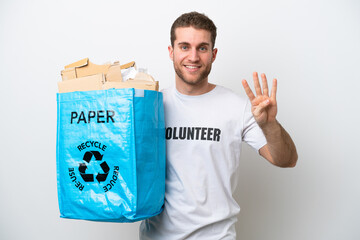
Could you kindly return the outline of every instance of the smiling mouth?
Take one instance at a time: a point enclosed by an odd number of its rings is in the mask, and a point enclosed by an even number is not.
[[[201,67],[199,66],[185,65],[184,65],[186,68],[191,69],[197,69]]]

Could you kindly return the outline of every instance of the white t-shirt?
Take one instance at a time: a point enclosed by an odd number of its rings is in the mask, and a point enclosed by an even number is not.
[[[235,224],[240,208],[232,196],[238,181],[238,170],[242,141],[246,142],[254,148],[258,150],[266,144],[266,140],[261,130],[252,116],[250,102],[222,86],[216,86],[213,90],[203,95],[191,96],[181,94],[174,87],[163,90],[166,128],[166,142],[167,162],[165,202],[164,211],[159,215],[143,221],[140,227],[140,239],[145,240],[149,239],[157,240],[204,239],[208,240],[235,239]]]

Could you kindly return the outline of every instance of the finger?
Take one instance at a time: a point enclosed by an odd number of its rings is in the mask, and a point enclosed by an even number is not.
[[[254,116],[259,116],[264,110],[265,112],[266,107],[270,104],[270,100],[268,99],[264,101],[259,104],[255,109],[253,113]]]
[[[242,84],[247,95],[251,102],[255,97],[246,80],[244,78],[242,81]]]
[[[258,96],[262,95],[261,89],[259,81],[258,74],[259,73],[255,72],[253,74],[254,88],[255,86],[256,95]]]
[[[263,74],[265,73],[261,74],[262,81],[263,93],[264,95],[269,96],[268,89],[267,79],[265,74]]]
[[[273,79],[272,89],[271,90],[271,94],[270,98],[275,99],[276,99],[277,85],[277,79]]]

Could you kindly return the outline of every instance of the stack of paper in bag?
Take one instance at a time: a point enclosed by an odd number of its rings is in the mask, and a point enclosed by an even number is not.
[[[118,61],[111,64],[97,65],[90,62],[88,58],[86,58],[66,66],[64,68],[61,72],[62,82],[58,82],[59,93],[79,91],[83,91],[100,90],[114,88],[130,88],[150,90],[158,91],[159,87],[159,83],[153,79],[150,75],[144,72],[137,71],[135,62],[132,62],[122,65]]]

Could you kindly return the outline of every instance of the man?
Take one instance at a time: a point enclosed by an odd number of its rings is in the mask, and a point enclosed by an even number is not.
[[[242,141],[246,142],[259,151],[260,155],[276,166],[285,167],[294,167],[297,160],[297,155],[295,146],[289,135],[276,120],[277,109],[276,96],[276,78],[269,94],[266,77],[263,73],[261,90],[257,72],[253,74],[256,95],[251,91],[245,79],[241,82],[250,101],[242,98],[226,88],[209,83],[208,78],[212,64],[216,60],[217,51],[215,47],[216,27],[210,19],[202,14],[192,12],[180,16],[173,24],[171,31],[171,44],[168,48],[170,57],[173,62],[176,74],[175,79],[175,88],[163,90],[166,123],[167,157],[166,190],[164,211],[159,215],[144,221],[140,227],[140,239],[170,240],[175,239],[204,239],[208,240],[235,239],[235,224],[240,208],[232,196],[238,179],[238,168]]]

